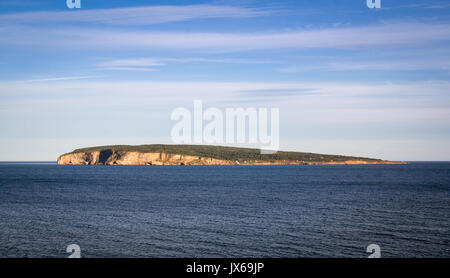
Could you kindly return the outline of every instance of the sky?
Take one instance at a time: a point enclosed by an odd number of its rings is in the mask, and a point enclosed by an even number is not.
[[[363,156],[392,160],[415,161],[450,160],[450,2],[437,0],[381,0],[381,8],[367,8],[366,0],[266,1],[257,0],[219,1],[81,0],[81,9],[68,9],[65,0],[1,0],[0,8],[0,161],[55,161],[59,155],[83,147],[116,144],[138,144],[171,143],[172,111],[179,106],[193,109],[193,100],[202,100],[205,107],[224,109],[230,107],[277,107],[280,112],[280,149],[285,150]]]

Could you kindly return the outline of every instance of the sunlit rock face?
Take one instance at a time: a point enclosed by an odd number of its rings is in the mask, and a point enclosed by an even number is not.
[[[168,153],[162,152],[153,152],[149,153],[129,151],[118,151],[110,149],[105,149],[99,151],[79,152],[66,154],[59,157],[57,163],[60,165],[357,165],[362,164],[366,165],[373,164],[405,164],[405,162],[399,162],[376,160],[378,161],[368,160],[356,160],[334,161],[292,161],[286,160],[264,161],[260,160],[244,161],[236,161],[219,159],[208,157]]]

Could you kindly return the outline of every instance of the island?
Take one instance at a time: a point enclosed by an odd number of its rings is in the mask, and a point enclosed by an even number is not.
[[[378,159],[338,155],[331,155],[302,152],[298,152],[280,151],[273,154],[261,154],[259,149],[201,145],[170,145],[154,144],[152,145],[141,145],[137,146],[127,145],[103,146],[77,149],[69,153],[64,154],[59,157],[57,161],[57,165],[167,165],[348,165],[371,164],[407,164],[406,162],[394,161],[389,161]]]

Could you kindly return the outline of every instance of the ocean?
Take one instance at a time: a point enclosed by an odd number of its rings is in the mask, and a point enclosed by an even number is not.
[[[369,244],[379,245],[381,257],[450,257],[450,162],[414,162],[407,165],[295,166],[59,166],[52,163],[0,163],[0,257],[68,257],[67,246],[76,243],[80,248],[82,257],[185,257],[190,258],[213,257],[351,257],[364,258],[370,255],[366,249]]]

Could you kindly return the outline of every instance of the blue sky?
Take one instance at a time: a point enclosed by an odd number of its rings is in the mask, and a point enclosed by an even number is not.
[[[68,9],[65,0],[39,1],[23,1],[4,0],[0,4],[0,160],[55,160],[58,155],[79,147],[114,144],[170,143],[171,113],[175,107],[191,108],[194,99],[201,99],[206,107],[280,107],[280,149],[365,156],[396,160],[450,160],[450,3],[446,1],[381,0],[382,9],[368,9],[365,0],[317,1],[105,1],[81,0],[82,9]]]

